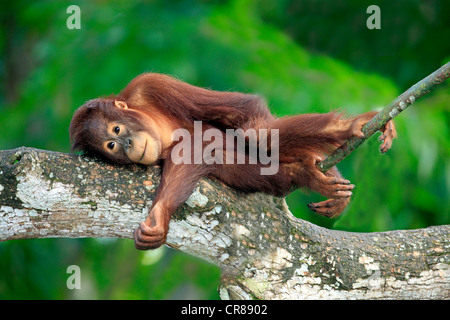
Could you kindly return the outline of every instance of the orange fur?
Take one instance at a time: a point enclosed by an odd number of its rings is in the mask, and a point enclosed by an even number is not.
[[[118,119],[135,130],[145,130],[164,146],[159,158],[163,161],[161,182],[148,219],[135,231],[135,246],[140,249],[156,248],[164,243],[171,215],[188,197],[201,177],[212,176],[237,189],[246,192],[264,192],[283,197],[295,188],[306,187],[331,199],[308,206],[319,214],[331,217],[339,215],[349,202],[353,185],[342,177],[335,167],[324,174],[317,169],[315,164],[343,143],[349,137],[362,135],[361,127],[377,113],[371,112],[352,118],[344,118],[341,113],[307,114],[278,118],[271,114],[263,99],[255,95],[232,92],[220,92],[196,87],[162,74],[147,73],[137,77],[115,98],[90,100],[75,113],[70,128],[73,147],[102,155],[102,150],[97,146],[101,141],[102,131],[105,123]],[[171,159],[171,150],[174,146],[169,137],[176,128],[183,128],[193,132],[194,121],[203,121],[203,131],[214,127],[224,133],[228,129],[266,129],[270,132],[278,131],[279,169],[274,175],[260,175],[260,169],[266,166],[260,162],[253,164],[206,164],[175,164]],[[384,129],[382,151],[386,151],[391,145],[392,140],[395,136],[395,127],[390,121]],[[224,147],[222,151],[224,159],[227,154],[236,157],[239,150]],[[124,155],[115,157],[107,156],[110,161],[121,163],[129,163]],[[128,104],[128,110],[113,107],[116,99]],[[192,143],[201,143],[203,151],[207,144],[192,137]],[[246,161],[250,155],[245,154]],[[267,146],[271,142],[269,137]],[[268,152],[275,151],[269,148]]]

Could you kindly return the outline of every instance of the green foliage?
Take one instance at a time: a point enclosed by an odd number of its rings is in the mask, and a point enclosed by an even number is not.
[[[258,8],[264,21],[274,25],[281,29],[311,52],[330,54],[337,58],[350,64],[360,70],[379,73],[394,79],[403,88],[410,86],[440,67],[443,59],[450,51],[450,44],[446,39],[450,31],[450,22],[447,15],[450,10],[450,2],[445,0],[424,1],[416,0],[398,0],[394,1],[380,0],[348,0],[342,1],[298,0],[263,0],[258,2]],[[365,27],[368,16],[366,9],[371,5],[376,5],[380,8],[381,24],[381,30],[371,30]]]
[[[21,145],[65,152],[70,152],[68,128],[73,111],[87,99],[117,93],[137,74],[148,71],[169,73],[193,84],[220,90],[234,90],[259,93],[265,97],[274,112],[280,116],[309,112],[325,112],[338,108],[352,115],[385,106],[410,85],[425,77],[443,63],[449,51],[448,42],[433,36],[448,29],[448,24],[441,17],[447,4],[445,0],[424,4],[415,1],[381,2],[382,30],[370,32],[365,26],[367,2],[357,1],[285,1],[267,0],[260,2],[237,0],[228,2],[156,1],[141,3],[137,1],[80,1],[82,30],[67,30],[66,25],[68,1],[18,1],[2,3],[0,9],[0,74],[2,94],[0,100],[0,149],[10,149]],[[338,165],[342,174],[356,184],[352,204],[340,219],[332,220],[316,216],[306,208],[306,203],[320,200],[320,196],[296,191],[287,198],[294,215],[327,227],[355,231],[379,231],[449,223],[449,91],[446,85],[417,102],[396,119],[399,137],[386,155],[378,154],[379,142],[373,137]],[[58,239],[15,241],[0,244],[0,298],[93,298],[118,299],[217,298],[218,269],[167,248],[149,253],[137,252],[129,240],[110,241]],[[66,267],[73,263],[81,267],[84,289],[72,292],[66,288]]]

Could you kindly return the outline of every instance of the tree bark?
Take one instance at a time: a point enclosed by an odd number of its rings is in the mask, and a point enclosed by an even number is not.
[[[368,233],[364,234],[329,230],[296,218],[290,213],[284,199],[259,193],[251,194],[240,193],[215,180],[203,179],[187,201],[173,216],[167,240],[167,246],[192,254],[218,266],[222,272],[220,295],[224,299],[450,299],[450,225],[415,230]],[[147,215],[160,177],[160,167],[116,166],[83,156],[46,151],[23,147],[12,150],[0,151],[0,240],[60,237],[80,238],[85,237],[132,238],[133,231]]]

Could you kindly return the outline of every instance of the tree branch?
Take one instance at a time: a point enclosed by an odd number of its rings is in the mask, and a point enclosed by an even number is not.
[[[220,292],[222,298],[259,299],[409,299],[450,298],[450,226],[438,226],[424,229],[363,234],[329,230],[293,217],[282,199],[259,193],[251,194],[239,193],[215,180],[203,179],[184,206],[176,212],[170,224],[167,245],[218,265],[222,272]],[[160,176],[159,167],[112,166],[88,157],[26,148],[0,151],[0,240],[60,237],[95,237],[132,238],[132,232],[147,216]]]
[[[391,120],[415,101],[427,94],[431,89],[440,84],[450,77],[450,62],[449,62],[427,77],[417,83],[394,100],[374,117],[362,128],[365,138],[354,137],[348,140],[339,148],[321,162],[317,164],[318,168],[323,172],[325,172],[337,164],[358,147],[365,141],[383,127]]]

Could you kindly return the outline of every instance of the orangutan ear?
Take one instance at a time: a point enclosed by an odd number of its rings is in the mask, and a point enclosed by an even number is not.
[[[115,101],[114,103],[116,107],[123,109],[128,109],[127,103],[123,101]]]

